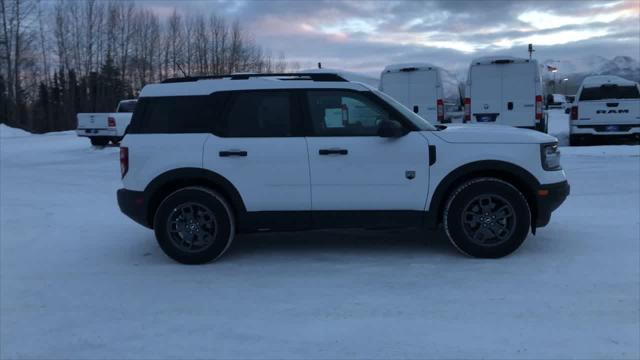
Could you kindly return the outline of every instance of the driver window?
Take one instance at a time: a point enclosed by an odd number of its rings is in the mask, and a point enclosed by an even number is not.
[[[370,100],[361,94],[354,92],[335,90],[321,90],[317,91],[308,91],[307,94],[310,113],[313,125],[314,135],[319,136],[376,136],[378,129],[378,122],[385,120],[389,120],[389,113],[381,107]]]

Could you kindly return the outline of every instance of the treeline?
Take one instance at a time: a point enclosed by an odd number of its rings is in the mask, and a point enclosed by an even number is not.
[[[215,8],[210,15],[201,14],[183,15],[175,10],[171,15],[163,17],[133,1],[65,0],[52,1],[28,0],[0,0],[0,122],[35,132],[66,130],[76,128],[76,112],[94,112],[113,111],[119,100],[134,97],[144,85],[170,77],[189,75],[215,75],[236,72],[283,72],[289,67],[282,52],[276,57],[255,43],[238,21],[230,21],[215,14]]]

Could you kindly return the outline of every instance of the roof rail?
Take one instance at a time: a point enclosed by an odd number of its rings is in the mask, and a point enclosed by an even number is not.
[[[164,80],[160,83],[168,83],[191,82],[200,80],[221,79],[226,78],[232,80],[244,80],[252,78],[265,77],[285,77],[289,78],[281,80],[308,80],[315,81],[338,82],[347,82],[349,81],[337,74],[331,73],[246,73],[241,74],[219,75],[186,77],[170,78]]]

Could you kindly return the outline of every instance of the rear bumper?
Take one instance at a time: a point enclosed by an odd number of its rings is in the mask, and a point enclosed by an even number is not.
[[[632,124],[616,124],[586,125],[571,125],[570,130],[570,135],[582,135],[605,136],[615,136],[636,135],[640,135],[640,123],[636,123]],[[614,126],[618,127],[618,131],[611,131],[610,126]]]
[[[558,208],[565,200],[570,193],[570,186],[567,181],[561,181],[563,182],[541,185],[538,189],[536,196],[537,210],[535,222],[535,227],[541,227],[545,226],[549,223],[552,212]]]
[[[149,222],[147,208],[147,201],[144,192],[125,189],[119,189],[117,192],[117,199],[121,212],[123,213],[136,222],[146,227],[151,228],[151,224]]]
[[[77,129],[76,132],[77,135],[83,137],[113,137],[118,136],[117,131],[116,129]]]

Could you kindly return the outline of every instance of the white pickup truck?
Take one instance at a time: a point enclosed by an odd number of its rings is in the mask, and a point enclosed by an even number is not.
[[[570,111],[570,145],[576,145],[586,144],[589,140],[619,137],[640,139],[640,87],[638,83],[615,76],[592,76],[584,79],[582,85],[578,91],[575,101]]]
[[[129,125],[137,100],[133,99],[120,101],[114,113],[78,113],[77,118],[78,124],[76,132],[78,136],[89,138],[92,145],[103,146],[107,145],[110,141],[114,144],[118,144],[124,135],[126,130]]]

